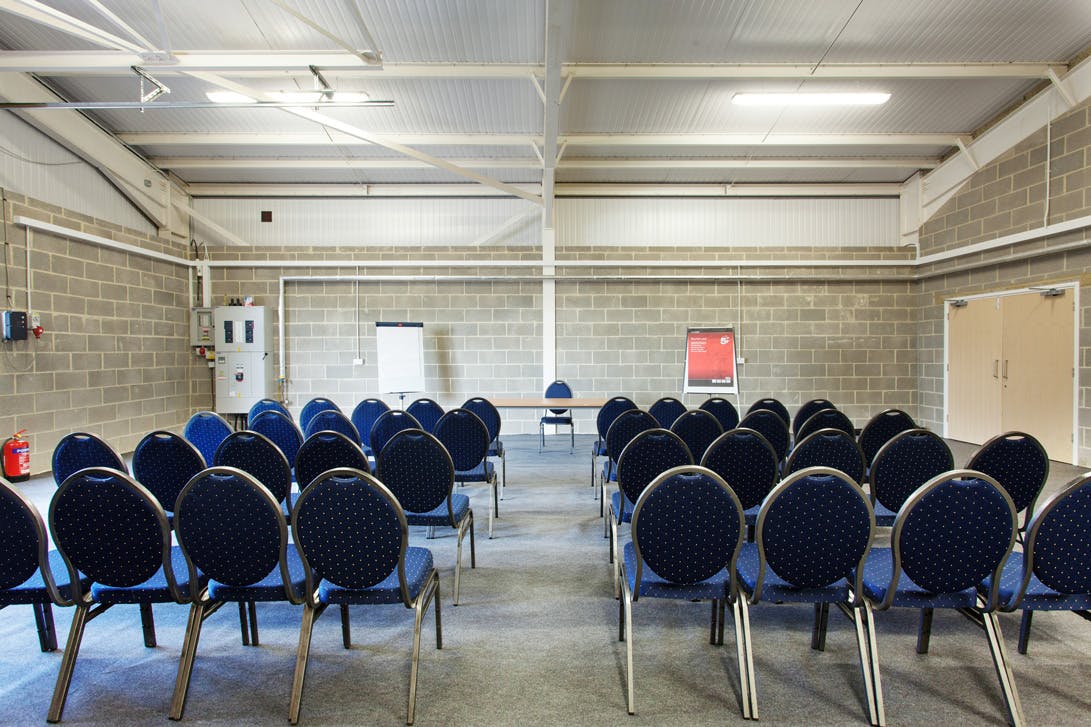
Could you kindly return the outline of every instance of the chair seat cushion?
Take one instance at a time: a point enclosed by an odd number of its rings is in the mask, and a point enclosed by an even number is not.
[[[622,497],[620,492],[614,492],[611,496],[611,511],[619,523],[631,522],[635,504],[625,498],[623,510],[621,502]]]
[[[495,477],[495,466],[486,459],[473,468],[468,470],[460,470],[455,472],[455,479],[461,482],[491,482]]]
[[[893,526],[898,513],[887,508],[876,500],[873,504],[876,521],[876,525],[880,527],[888,527]]]
[[[777,601],[811,603],[835,603],[849,600],[849,583],[843,578],[826,587],[797,587],[784,580],[770,567],[766,567],[760,599],[768,601]],[[748,594],[753,594],[760,572],[759,550],[756,543],[748,542],[743,544],[736,567],[740,585]]]
[[[725,597],[729,577],[726,567],[708,579],[692,584],[675,584],[660,577],[645,563],[642,568],[639,595],[643,597],[668,598],[689,600],[706,598],[711,599],[719,599]],[[634,545],[630,542],[625,544],[623,560],[626,576],[631,592],[636,594],[636,558]]]
[[[245,586],[232,586],[210,579],[207,586],[210,599],[218,601],[287,601],[280,570],[279,563],[267,576],[257,583]],[[290,579],[297,594],[302,594],[305,583],[304,569],[297,550],[293,545],[289,545],[286,555],[286,560]]]
[[[1030,610],[1080,610],[1091,609],[1091,594],[1063,594],[1053,590],[1041,582],[1038,577],[1032,574],[1019,608]],[[1013,552],[1005,564],[1000,578],[999,601],[1001,607],[1012,602],[1022,582],[1023,570],[1023,552]],[[983,594],[987,594],[991,583],[991,577],[982,582],[980,589]]]
[[[173,602],[175,598],[171,596],[163,569],[161,567],[153,576],[146,581],[135,586],[119,588],[97,583],[91,585],[90,594],[93,601],[106,604],[147,603]],[[173,573],[179,590],[188,596],[189,582],[189,574],[185,558],[179,546],[173,546],[170,553]]]
[[[976,588],[969,588],[951,593],[937,594],[926,591],[912,581],[906,573],[902,572],[897,584],[897,592],[891,604],[896,607],[931,608],[970,608],[976,604]],[[869,553],[863,571],[863,591],[867,598],[876,603],[883,601],[886,596],[893,570],[893,559],[892,550],[888,548],[873,548]]]
[[[442,503],[430,512],[422,513],[405,512],[408,525],[424,525],[431,526],[436,525],[456,527],[468,513],[470,504],[468,496],[456,493],[451,495],[451,506],[454,517],[453,524],[449,516],[446,501]]]
[[[344,588],[325,580],[319,586],[319,602],[327,604],[387,604],[402,603],[397,568],[395,568],[383,581],[369,588],[363,589]],[[421,591],[433,569],[433,559],[431,551],[426,548],[408,547],[405,553],[405,575],[410,598],[415,599]]]
[[[49,603],[51,600],[40,571],[36,570],[34,574],[20,585],[0,592],[0,605],[28,604],[37,603]],[[63,597],[71,598],[72,590],[69,584],[69,577],[67,568],[59,551],[51,550],[47,555],[50,567],[56,584]],[[90,584],[90,578],[82,577],[81,582],[85,590]]]

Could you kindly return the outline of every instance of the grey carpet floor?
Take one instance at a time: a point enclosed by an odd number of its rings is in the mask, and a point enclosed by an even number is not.
[[[708,604],[643,599],[634,608],[637,715],[626,715],[624,692],[624,643],[617,641],[617,614],[601,521],[590,485],[590,437],[578,437],[575,455],[555,436],[541,455],[534,436],[508,437],[508,486],[493,540],[487,538],[488,499],[483,488],[469,488],[477,521],[477,568],[471,571],[466,550],[459,607],[451,604],[455,539],[450,532],[428,540],[423,529],[412,529],[411,542],[432,548],[441,573],[444,648],[436,651],[431,611],[423,634],[416,725],[687,725],[741,723],[737,668],[730,618],[723,648],[708,645]],[[958,614],[936,613],[930,654],[915,654],[916,612],[894,611],[875,615],[887,717],[890,725],[1004,724],[1005,712],[983,633]],[[825,652],[810,650],[811,607],[760,603],[751,612],[761,722],[770,726],[867,724],[852,624],[833,610]],[[352,649],[342,648],[337,614],[331,610],[316,623],[302,705],[301,724],[404,724],[413,614],[400,606],[352,608]],[[155,607],[159,646],[144,648],[136,608],[115,607],[88,624],[64,717],[64,724],[165,724],[188,608],[165,603]],[[241,646],[236,609],[226,607],[205,622],[183,724],[285,724],[302,609],[283,604],[258,604],[261,646]],[[1069,613],[1040,613],[1036,618],[1029,656],[1015,653],[1018,616],[1004,614],[1001,624],[1029,725],[1091,725],[1091,700],[1086,679],[1091,643],[1091,624]],[[40,653],[29,607],[8,607],[0,621],[0,723],[43,724],[62,653]],[[22,486],[45,512],[53,489],[52,481],[39,478]],[[1055,462],[1048,487],[1051,491],[1081,471]],[[57,608],[57,627],[63,645],[72,611]],[[955,444],[956,462],[964,463],[974,448]]]

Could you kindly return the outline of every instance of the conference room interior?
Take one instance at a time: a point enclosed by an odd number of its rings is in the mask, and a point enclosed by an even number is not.
[[[49,467],[54,446],[69,432],[93,432],[127,458],[152,430],[180,433],[194,412],[217,409],[216,349],[193,338],[195,315],[246,300],[272,320],[270,395],[297,417],[309,399],[327,396],[347,412],[368,396],[398,408],[426,396],[450,410],[477,396],[498,400],[537,399],[555,379],[592,401],[623,394],[644,410],[664,395],[697,409],[712,393],[682,391],[687,329],[726,327],[735,335],[738,411],[771,396],[794,413],[811,398],[829,398],[859,429],[883,410],[898,409],[947,441],[959,468],[994,434],[1024,430],[1045,442],[1051,463],[1040,503],[1091,468],[1091,303],[1083,286],[1091,269],[1091,15],[1080,3],[1056,2],[1030,25],[1013,0],[992,8],[1000,30],[987,31],[990,10],[972,2],[897,11],[922,45],[885,57],[897,34],[880,20],[899,4],[872,0],[819,10],[775,2],[776,12],[826,23],[798,50],[765,19],[727,13],[734,3],[682,4],[670,12],[652,3],[522,0],[512,18],[496,7],[357,1],[394,78],[376,85],[396,109],[328,109],[330,117],[388,141],[384,148],[277,109],[56,109],[0,113],[0,184],[7,309],[28,313],[26,339],[0,341],[0,434],[27,431],[31,477],[16,484],[46,518],[56,488]],[[419,724],[711,724],[743,718],[732,623],[722,647],[708,644],[708,604],[641,599],[633,608],[637,710],[626,716],[626,658],[599,503],[589,475],[598,408],[572,409],[573,429],[539,426],[543,408],[501,407],[507,479],[490,540],[488,487],[466,484],[477,527],[476,568],[464,557],[458,606],[452,607],[455,533],[410,527],[411,544],[433,550],[442,588],[443,648],[424,629],[416,707]],[[930,653],[917,654],[917,612],[894,609],[875,614],[888,722],[1001,724],[1005,705],[982,632],[960,614],[936,612]],[[810,649],[812,608],[763,602],[750,607],[761,720],[774,724],[843,724],[868,719],[852,623],[832,609],[826,651]],[[187,606],[156,605],[159,646],[144,648],[135,608],[119,607],[88,624],[63,722],[143,724],[166,718],[186,624]],[[316,627],[300,719],[304,724],[395,723],[404,718],[412,615],[392,606],[353,609],[353,648],[344,650],[332,610]],[[225,608],[204,627],[184,722],[270,723],[285,718],[300,627],[298,606],[260,604],[261,645],[241,646],[235,608]],[[0,37],[0,100],[114,101],[140,82],[118,48],[91,52],[52,22],[12,14]],[[1016,653],[1020,613],[999,615],[1027,723],[1082,724],[1091,705],[1081,689],[1091,624],[1067,612],[1037,614],[1028,655]],[[821,88],[893,88],[891,103],[929,106],[894,120],[869,111],[786,112],[754,120],[712,113],[735,92],[812,83],[802,76],[767,80],[771,67],[840,68]],[[0,708],[11,723],[38,723],[46,716],[62,653],[41,653],[29,606],[4,608]],[[424,387],[399,395],[379,383],[376,322],[422,322]],[[348,68],[338,45],[294,16],[257,13],[254,27],[304,33],[271,54],[313,52],[324,79],[361,89],[384,70]],[[201,1],[188,19],[167,7],[179,55],[194,54],[216,8]],[[139,66],[173,88],[167,101],[204,101],[199,69]],[[310,87],[315,68],[217,69],[243,86],[283,73]],[[761,27],[779,55],[722,45],[728,28]],[[106,4],[152,38],[160,31],[133,1]],[[399,157],[398,136],[422,138],[430,158]],[[223,56],[269,50],[211,35]],[[333,27],[342,10],[289,4]],[[771,151],[742,140],[743,132],[785,136]],[[973,30],[998,47],[955,52]],[[53,608],[62,650],[73,609]],[[329,148],[272,139],[316,132]],[[889,547],[890,529],[878,528],[874,548]],[[661,40],[629,49],[626,34]],[[477,93],[478,113],[456,99]],[[82,17],[68,0],[54,6]]]

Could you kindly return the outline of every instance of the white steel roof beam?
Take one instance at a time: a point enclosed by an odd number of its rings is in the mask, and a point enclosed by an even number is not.
[[[131,42],[34,0],[0,0],[0,9],[48,27],[80,38],[102,46],[135,54],[139,54],[151,48],[144,48]],[[140,60],[134,60],[129,66],[138,64]]]
[[[818,158],[812,157],[669,159],[647,158],[563,158],[564,146],[558,149],[557,169],[774,169],[895,168],[930,169],[939,165],[940,159],[933,157],[860,157]],[[426,162],[412,159],[343,159],[321,158],[287,158],[152,157],[148,160],[161,169],[375,169],[416,169],[430,167]],[[536,158],[473,158],[448,160],[459,166],[468,168],[541,169],[544,161]]]

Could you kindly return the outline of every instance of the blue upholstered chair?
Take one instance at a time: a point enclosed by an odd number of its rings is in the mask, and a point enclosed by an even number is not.
[[[876,673],[873,661],[874,626],[870,603],[860,597],[860,571],[869,553],[875,530],[874,515],[868,499],[858,483],[844,472],[828,467],[811,467],[794,473],[778,484],[765,499],[758,515],[754,541],[743,545],[736,567],[743,611],[762,601],[774,603],[814,603],[815,618],[811,647],[816,650],[824,650],[829,604],[834,603],[853,618],[869,720],[874,726],[884,723],[882,709],[874,688]],[[746,661],[752,715],[757,720],[758,710],[748,615],[742,619],[747,650]]]
[[[150,433],[140,440],[133,452],[132,463],[132,472],[135,479],[152,493],[167,514],[168,521],[172,521],[172,515],[178,495],[187,482],[195,475],[205,468],[206,462],[196,447],[179,435],[166,431],[159,430]]]
[[[199,411],[192,415],[185,425],[182,436],[199,450],[206,463],[212,462],[217,447],[233,430],[230,424],[219,414],[209,411]]]
[[[51,464],[54,480],[58,486],[73,473],[86,467],[107,467],[128,473],[128,468],[124,460],[112,446],[94,434],[82,432],[66,434],[58,442],[53,451]]]
[[[10,605],[30,605],[33,611],[41,650],[45,652],[57,650],[57,637],[51,605],[72,606],[70,576],[59,551],[48,549],[49,541],[41,515],[32,502],[8,481],[0,478],[0,531],[4,545],[4,554],[0,561],[0,608]],[[85,579],[80,586],[87,589],[89,581]]]
[[[858,441],[863,452],[867,467],[870,468],[875,456],[885,443],[902,432],[911,429],[918,428],[912,418],[904,411],[897,409],[887,409],[873,416],[865,425],[859,434]]]
[[[828,428],[814,431],[796,444],[786,462],[783,471],[784,476],[811,467],[820,466],[835,469],[848,475],[855,482],[862,485],[864,481],[865,471],[864,457],[859,445],[853,436],[839,429]]]
[[[567,426],[570,428],[570,450],[574,450],[574,424],[571,410],[553,408],[540,418],[539,426],[540,430],[540,442],[539,451],[545,448],[545,425]],[[544,394],[545,398],[572,398],[573,393],[569,385],[564,380],[556,380],[547,387]]]
[[[771,411],[777,414],[783,422],[786,429],[791,428],[791,417],[786,407],[778,400],[774,398],[768,397],[759,399],[750,405],[747,411],[748,415],[756,411],[761,410]]]
[[[602,470],[599,466],[598,457],[607,457],[606,444],[606,435],[611,425],[620,413],[639,408],[632,400],[624,396],[614,396],[604,403],[596,415],[596,424],[597,438],[592,448],[591,465],[591,484],[597,500],[602,486],[601,479]]]
[[[213,467],[202,472],[187,484],[178,498],[175,522],[178,543],[185,556],[189,574],[191,607],[169,717],[175,721],[182,718],[203,621],[224,603],[238,603],[240,618],[248,605],[251,610],[250,644],[259,645],[254,602],[285,602],[302,605],[305,580],[297,549],[289,544],[286,520],[279,503],[261,481],[234,467]],[[208,578],[206,589],[199,586],[198,572]]]
[[[455,470],[455,481],[462,485],[469,483],[483,483],[490,488],[489,537],[493,538],[494,519],[499,517],[496,467],[488,460],[489,440],[489,433],[483,422],[474,414],[468,410],[457,408],[445,413],[436,424],[435,437],[447,450],[451,457]]]
[[[277,411],[267,411],[249,419],[248,426],[250,430],[263,435],[275,444],[290,464],[294,464],[297,453],[304,440],[302,433],[299,428],[289,416]]]
[[[721,397],[710,397],[698,407],[713,414],[720,423],[725,432],[735,428],[738,426],[740,419],[737,408],[729,401]]]
[[[324,410],[315,414],[303,431],[304,439],[320,431],[335,431],[343,434],[359,446],[363,445],[360,434],[349,418],[337,410]]]
[[[357,404],[353,410],[350,418],[362,438],[362,447],[366,455],[375,456],[370,447],[370,433],[375,420],[383,413],[391,409],[383,400],[375,398],[366,398]]]
[[[301,410],[298,422],[301,431],[306,432],[308,425],[313,417],[321,411],[333,410],[340,411],[340,407],[335,402],[328,398],[324,397],[315,397],[308,401]]]
[[[686,405],[676,398],[668,396],[663,396],[652,403],[648,410],[651,415],[655,417],[660,427],[669,430],[672,426],[677,418],[687,411]]]
[[[307,487],[323,472],[336,467],[357,469],[370,473],[370,465],[361,448],[342,434],[330,431],[323,431],[315,434],[304,441],[297,454],[295,465],[296,480],[301,492]]]
[[[792,419],[791,431],[794,439],[799,440],[798,432],[803,423],[812,415],[824,409],[837,409],[836,405],[827,399],[821,398],[816,398],[808,401],[801,405]]]
[[[428,605],[434,602],[437,648],[442,648],[440,581],[430,550],[408,546],[408,524],[397,498],[375,478],[361,471],[335,468],[327,472],[300,494],[292,516],[292,538],[301,552],[306,577],[304,610],[289,712],[290,723],[298,723],[302,690],[314,621],[330,606],[401,604],[415,612],[412,658],[410,669],[407,724],[413,725],[422,621]],[[358,682],[359,690],[366,694],[376,675],[375,666],[369,666]]]
[[[56,546],[61,553],[71,582],[75,611],[47,718],[50,723],[61,720],[86,622],[116,604],[139,604],[145,644],[149,648],[156,646],[152,603],[188,603],[190,591],[188,570],[181,549],[171,545],[171,530],[162,507],[150,492],[122,471],[106,468],[86,468],[68,477],[55,492],[50,505],[49,524]],[[90,580],[90,586],[85,588],[78,572]]]
[[[944,440],[930,431],[923,429],[911,429],[898,434],[884,445],[875,456],[870,472],[870,492],[878,526],[889,526],[893,524],[897,513],[911,494],[934,477],[953,468],[953,458],[950,449]]]
[[[751,429],[759,432],[773,448],[778,458],[778,462],[783,462],[786,457],[790,442],[790,437],[787,425],[782,417],[774,411],[769,409],[753,409],[739,422],[739,428]]]
[[[439,420],[444,415],[444,408],[431,398],[418,398],[409,404],[405,411],[416,419],[421,429],[429,433],[434,433],[435,427]]]
[[[611,539],[610,543],[609,562],[614,564],[619,542],[618,533],[621,525],[631,521],[634,506],[646,486],[660,474],[672,468],[695,464],[689,449],[680,437],[666,429],[654,428],[642,431],[635,435],[624,448],[619,457],[617,467],[617,479],[618,489],[611,495],[608,516]],[[616,594],[620,569],[619,565],[614,567]]]
[[[607,493],[612,483],[617,481],[616,476],[617,461],[622,451],[632,438],[641,432],[650,429],[658,428],[658,423],[648,412],[638,409],[632,409],[618,415],[611,424],[606,434],[607,453],[600,478],[602,494],[602,498],[600,502],[600,516],[605,510],[605,505],[607,498]],[[609,535],[608,520],[604,525],[604,538]]]
[[[735,582],[735,563],[743,540],[745,528],[741,507],[730,487],[715,473],[701,467],[685,466],[667,470],[653,479],[637,498],[632,517],[632,540],[625,545],[621,561],[621,598],[619,606],[619,638],[626,641],[627,710],[635,714],[635,702],[632,610],[639,598],[669,598],[687,601],[708,599],[712,605],[711,644],[723,644],[725,603],[732,603],[742,699],[741,711],[744,718],[750,718],[750,699],[747,692],[741,622]]]
[[[855,439],[856,433],[854,426],[850,418],[843,412],[837,409],[824,409],[815,413],[802,423],[796,435],[797,442],[804,439],[812,433],[821,429],[839,429]]]
[[[463,540],[466,534],[470,536],[471,569],[476,567],[473,513],[468,496],[454,492],[455,470],[451,455],[436,437],[421,430],[412,429],[399,432],[389,440],[377,459],[377,475],[398,500],[402,507],[408,524],[428,526],[431,537],[436,526],[455,528],[457,536],[457,549],[455,569],[453,603],[458,606]]]
[[[396,433],[405,429],[423,429],[419,422],[411,415],[402,410],[392,409],[382,414],[376,419],[368,436],[370,447],[374,455],[380,452],[390,438]]]
[[[291,512],[291,496],[292,468],[285,456],[273,442],[259,433],[252,431],[240,431],[230,434],[218,447],[212,462],[214,467],[229,467],[236,468],[252,476],[266,488],[277,502],[282,503],[285,514]]]
[[[670,430],[679,436],[687,445],[695,462],[699,462],[710,444],[724,432],[715,416],[704,410],[696,409],[687,411],[678,417],[671,426]]]
[[[917,652],[927,653],[932,609],[938,609],[975,610],[984,628],[1011,725],[1021,726],[1024,720],[995,611],[1001,572],[1016,540],[1017,518],[1011,498],[991,476],[970,470],[952,470],[936,476],[913,492],[900,509],[891,532],[890,548],[873,548],[863,569],[861,590],[877,611],[898,607],[922,609],[925,616],[919,632]],[[876,693],[881,709],[882,695],[877,658],[873,660]],[[976,586],[988,578],[993,586],[980,597]]]
[[[1036,501],[1049,476],[1050,460],[1044,448],[1036,438],[1024,432],[1010,431],[991,438],[975,453],[966,467],[990,475],[1002,485],[1011,497],[1017,512],[1025,512],[1024,523],[1020,530],[1025,530],[1033,512]]]
[[[266,411],[278,411],[291,419],[290,411],[281,402],[268,398],[262,398],[253,404],[248,413],[247,419],[248,423],[252,423],[255,418]]]
[[[463,403],[462,408],[472,412],[478,416],[486,426],[490,437],[490,442],[487,457],[497,457],[500,462],[499,487],[499,499],[504,499],[504,492],[506,484],[506,455],[503,444],[499,438],[502,421],[499,411],[490,401],[482,397],[474,397]]]
[[[779,480],[779,464],[776,453],[766,439],[757,431],[740,427],[726,432],[709,446],[700,464],[716,473],[729,483],[743,507],[747,525],[752,528],[756,525],[758,511],[762,502]]]

